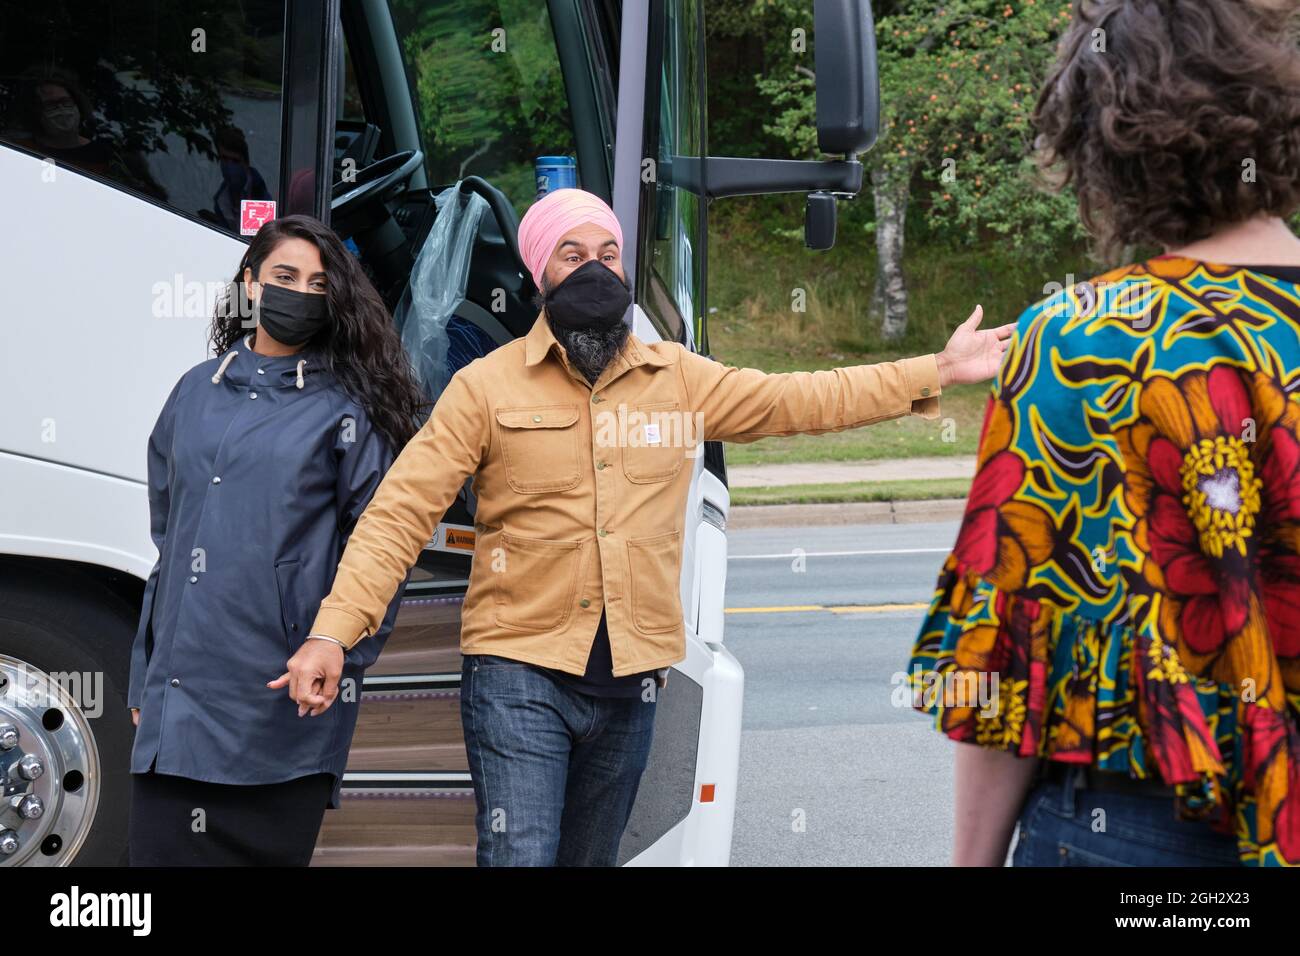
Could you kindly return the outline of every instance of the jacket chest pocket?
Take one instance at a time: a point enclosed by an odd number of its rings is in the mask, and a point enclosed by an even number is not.
[[[576,487],[580,479],[580,456],[577,405],[549,405],[498,409],[495,413],[507,482],[514,491],[525,494],[561,491]]]
[[[691,439],[678,403],[674,401],[638,404],[628,413],[623,453],[624,473],[630,481],[638,483],[653,483],[669,480],[680,471],[685,455],[685,444]]]

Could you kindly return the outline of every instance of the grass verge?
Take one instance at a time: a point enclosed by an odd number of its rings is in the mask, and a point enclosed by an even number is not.
[[[756,505],[836,503],[964,498],[970,493],[971,479],[917,479],[908,481],[856,482],[786,486],[735,488],[731,490],[731,505]]]

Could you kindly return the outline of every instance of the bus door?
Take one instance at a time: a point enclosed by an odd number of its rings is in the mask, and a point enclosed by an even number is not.
[[[607,26],[587,3],[498,0],[434,3],[423,0],[343,2],[334,70],[332,196],[319,212],[349,242],[388,304],[428,398],[435,401],[452,374],[470,361],[528,332],[537,316],[534,287],[516,249],[518,220],[539,197],[539,158],[571,160],[574,184],[611,199],[614,87],[601,38]],[[459,622],[476,532],[473,496],[469,481],[416,562],[386,651],[368,672],[340,812],[327,814],[315,859],[321,864],[473,864],[474,804],[459,714]],[[447,272],[422,267],[430,255],[437,266],[457,256],[469,262],[462,288],[447,289]],[[437,226],[474,209],[471,229]],[[445,249],[448,234],[468,247]]]

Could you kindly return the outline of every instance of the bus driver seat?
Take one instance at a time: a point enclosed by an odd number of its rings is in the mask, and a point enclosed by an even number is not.
[[[395,322],[427,398],[435,401],[458,368],[527,332],[536,316],[530,301],[533,289],[531,278],[522,266],[517,247],[518,217],[506,196],[480,177],[470,176],[435,197],[436,216],[421,246],[405,290],[395,310]]]

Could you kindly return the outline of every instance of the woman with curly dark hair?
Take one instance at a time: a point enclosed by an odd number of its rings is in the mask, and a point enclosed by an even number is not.
[[[350,532],[394,459],[416,430],[425,404],[388,313],[356,261],[329,227],[307,216],[292,216],[266,223],[253,238],[213,322],[210,339],[216,356],[183,374],[164,405],[148,444],[148,471],[152,534],[160,556],[147,584],[132,660],[128,699],[137,727],[132,756],[133,796],[128,842],[132,865],[307,865],[325,810],[339,805],[340,782],[356,722],[359,694],[342,695],[341,706],[308,714],[287,696],[286,662],[306,640],[315,609],[327,592]],[[355,692],[391,629],[399,601],[395,596],[377,637],[345,655],[343,674]]]
[[[1070,288],[1024,312],[990,398],[968,508],[910,662],[918,702],[956,746],[956,864],[1001,865],[1018,819],[1015,865],[1288,865],[1300,863],[1300,313],[1300,244],[1284,221],[1300,207],[1300,69],[1295,0],[1081,0],[1039,100],[1035,117],[1044,167],[1077,192],[1081,217],[1103,248],[1156,247],[1164,252]]]

